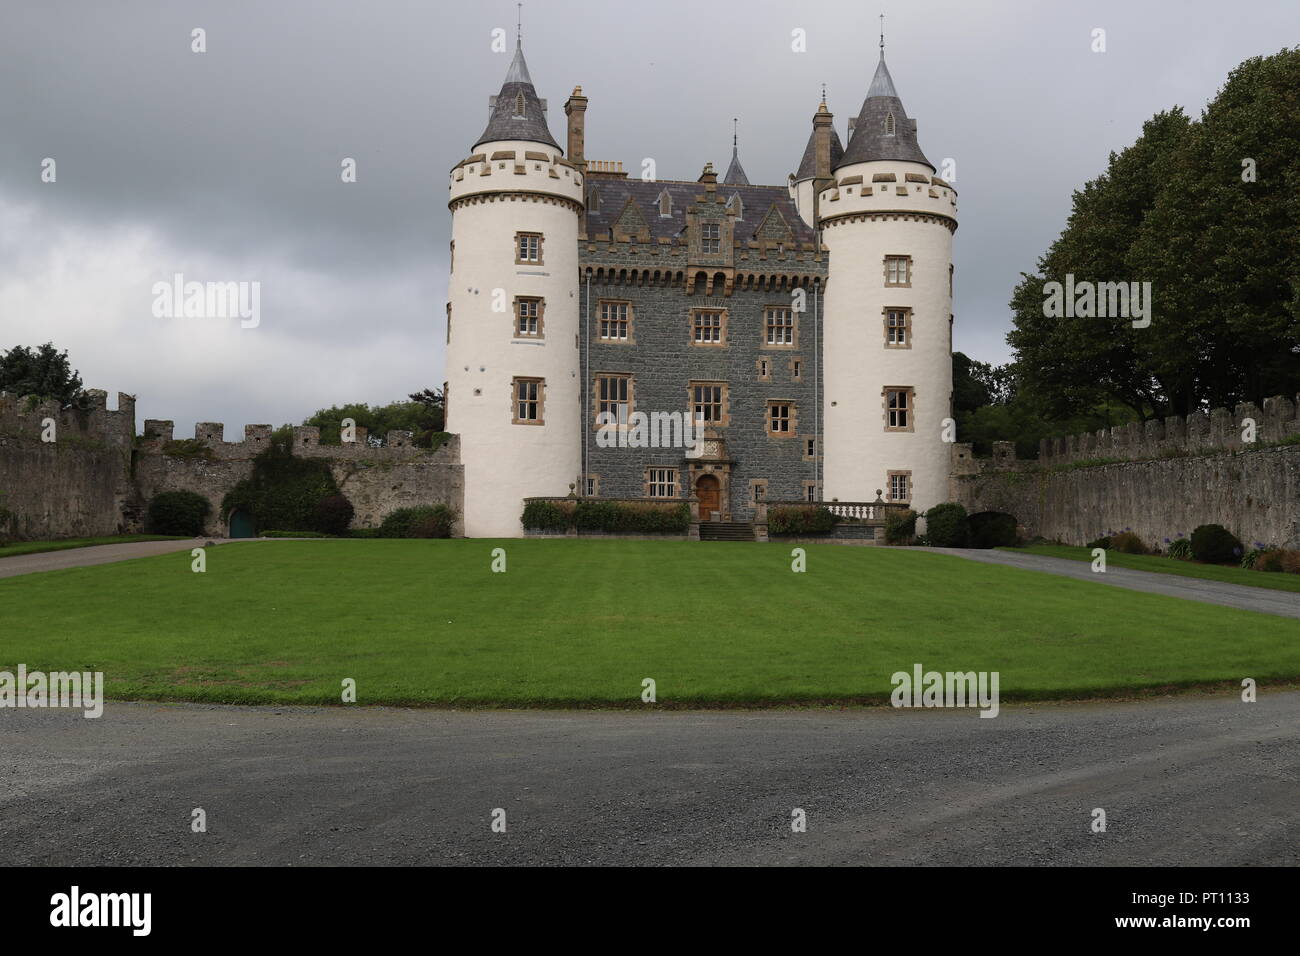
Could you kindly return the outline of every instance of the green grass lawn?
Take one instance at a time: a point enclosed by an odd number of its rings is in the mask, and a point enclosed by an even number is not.
[[[0,580],[0,668],[103,670],[111,697],[240,702],[339,703],[342,679],[357,680],[358,703],[639,706],[643,678],[655,678],[660,705],[885,700],[893,672],[912,669],[999,671],[1003,700],[1087,696],[1255,679],[1263,684],[1300,678],[1300,622],[929,553],[867,547],[807,546],[807,573],[792,573],[789,545],[573,540],[325,540],[234,543],[208,549],[206,574],[191,573],[189,552]],[[491,573],[491,550],[506,549],[508,572]]]
[[[0,547],[0,558],[36,553],[57,551],[102,545],[165,540],[182,540],[176,536],[152,535],[122,535],[118,536],[94,537],[43,541],[34,541],[18,542]]]
[[[1106,551],[1107,566],[1118,567],[1211,580],[1275,590],[1300,592],[1300,575],[1278,572],[1264,572],[1228,566],[1209,565],[1153,555],[1132,555],[1114,551]],[[1092,562],[1092,549],[1079,546],[1055,545],[1036,545],[1022,548],[1005,548],[1000,550],[1015,551]]]

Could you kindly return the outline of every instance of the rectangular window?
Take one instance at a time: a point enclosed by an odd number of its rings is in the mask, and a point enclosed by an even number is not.
[[[885,389],[886,419],[886,430],[905,431],[911,431],[913,424],[911,415],[913,404],[913,390],[909,387],[894,387]]]
[[[889,500],[897,502],[909,502],[911,497],[910,471],[892,471],[888,473],[889,493]]]
[[[794,381],[802,381],[802,361],[797,359],[791,361],[791,374]]]
[[[783,307],[770,307],[765,310],[766,334],[766,345],[776,347],[792,347],[796,344],[795,335],[795,322],[792,309]]]
[[[673,498],[678,497],[677,484],[678,473],[676,469],[668,468],[649,468],[647,472],[647,496],[654,498]]]
[[[721,228],[720,223],[702,223],[701,228],[701,252],[705,254],[719,254],[721,250]]]
[[[910,338],[911,310],[903,308],[886,308],[885,313],[885,346],[892,348],[910,348]]]
[[[690,387],[690,400],[693,417],[695,421],[708,422],[722,425],[724,417],[724,399],[726,386],[722,383],[699,383],[691,382]]]
[[[816,455],[816,438],[808,438],[805,442],[805,451],[804,456],[805,460],[815,459]]]
[[[631,375],[598,375],[596,379],[597,412],[596,425],[608,424],[621,425],[628,424],[631,408]]]
[[[625,302],[601,301],[599,305],[599,339],[603,341],[626,342],[630,339],[631,314],[631,303]]]
[[[529,264],[542,265],[542,235],[537,233],[527,233],[521,232],[516,234],[516,264]]]
[[[885,272],[885,286],[891,286],[910,287],[910,272],[911,256],[886,256],[884,260]]]
[[[543,424],[544,379],[517,377],[513,380],[514,402],[514,411],[513,424]]]
[[[600,475],[584,475],[583,493],[586,497],[595,497],[599,495],[599,487]]]
[[[758,378],[765,381],[770,380],[770,367],[769,360],[765,358],[761,358],[756,361],[756,366],[758,374]]]
[[[794,407],[793,403],[785,402],[768,402],[767,431],[769,435],[787,437],[793,435],[795,422]]]
[[[767,500],[768,479],[753,479],[751,482],[751,504],[756,505],[761,502]]]
[[[724,343],[725,324],[723,312],[712,310],[693,310],[693,343],[699,345],[720,345]]]
[[[515,311],[516,315],[515,330],[516,337],[541,337],[541,328],[542,302],[541,298],[519,297],[515,301]]]
[[[802,484],[805,500],[811,502],[815,502],[819,500],[819,490],[817,484],[811,481],[803,481]]]

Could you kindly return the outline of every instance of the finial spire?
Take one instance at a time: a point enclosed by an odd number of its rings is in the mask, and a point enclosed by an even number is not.
[[[733,118],[733,155],[738,151],[738,118]]]
[[[821,101],[824,106],[826,103],[826,85],[823,81],[822,85],[821,83],[822,91]]]
[[[517,49],[521,49],[522,31],[522,2],[517,2]]]
[[[885,17],[883,13],[879,15],[880,21],[880,50],[881,56],[883,59],[884,51],[884,21]]]

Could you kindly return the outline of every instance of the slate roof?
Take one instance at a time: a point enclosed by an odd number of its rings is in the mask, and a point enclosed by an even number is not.
[[[540,100],[536,93],[524,59],[521,45],[517,44],[516,52],[491,112],[488,125],[476,142],[474,148],[484,143],[498,141],[523,141],[540,143],[559,149],[548,128]],[[523,93],[525,107],[522,115],[516,115],[517,97]]]
[[[916,121],[908,119],[882,55],[848,144],[841,159],[832,166],[836,169],[857,163],[879,160],[911,161],[925,165],[934,171],[934,167],[922,152],[917,141]],[[886,117],[891,113],[895,118],[895,131],[891,134],[886,132]]]
[[[640,179],[624,179],[589,176],[586,183],[589,198],[592,189],[598,190],[600,197],[599,210],[593,212],[588,198],[587,233],[593,236],[610,230],[622,213],[629,198],[635,200],[649,229],[651,240],[676,237],[686,229],[686,212],[705,191],[704,184],[695,182],[647,182]],[[792,242],[814,242],[816,236],[800,216],[785,186],[720,184],[716,192],[726,201],[737,194],[742,204],[743,220],[736,222],[734,238],[743,243],[750,241],[774,204],[790,228]],[[661,217],[657,200],[665,189],[672,198],[671,217]]]
[[[738,148],[733,145],[733,155],[729,166],[723,179],[723,183],[735,185],[750,185],[747,177],[738,159]]]
[[[814,178],[816,171],[815,151],[816,141],[816,132],[815,128],[810,136],[795,176],[796,182]],[[837,132],[832,126],[831,131],[830,154],[830,169],[834,170],[845,152]]]

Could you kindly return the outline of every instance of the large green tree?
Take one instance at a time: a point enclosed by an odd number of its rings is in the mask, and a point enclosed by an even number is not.
[[[1190,120],[1179,107],[1154,116],[1131,147],[1111,155],[1106,172],[1074,193],[1072,211],[1064,230],[1040,260],[1035,274],[1024,274],[1012,297],[1014,329],[1009,335],[1022,388],[1054,419],[1090,414],[1109,403],[1120,403],[1143,419],[1296,392],[1300,382],[1300,54],[1300,47],[1242,62],[1198,120]],[[1064,282],[1068,273],[1078,282],[1151,282],[1151,325],[1136,329],[1127,316],[1060,318],[1044,314],[1045,282]]]
[[[50,342],[35,348],[16,346],[0,354],[0,389],[20,396],[34,395],[44,399],[54,399],[65,405],[79,405],[84,399],[83,384],[78,372],[72,369],[66,351],[59,353]]]

